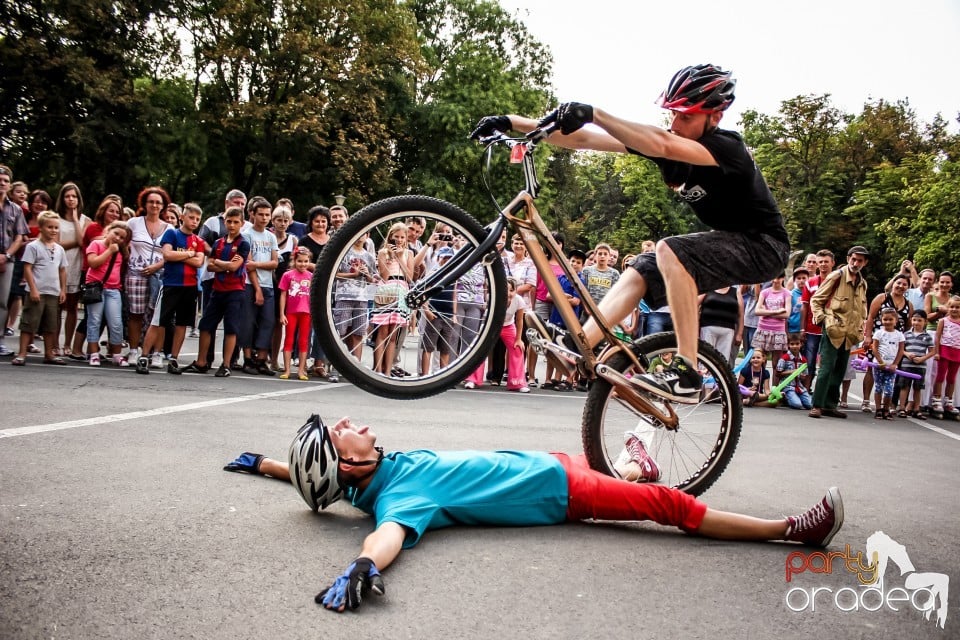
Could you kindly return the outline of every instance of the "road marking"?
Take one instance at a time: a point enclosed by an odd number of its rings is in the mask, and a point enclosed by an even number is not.
[[[124,421],[170,414],[232,404],[280,397],[310,392],[336,388],[332,385],[311,385],[307,387],[235,397],[225,398],[138,411],[120,414],[115,414],[63,422],[4,429],[0,430],[0,439],[46,432]]]
[[[906,420],[916,425],[927,429],[944,436],[960,441],[960,436],[942,428],[932,425],[925,421],[918,420],[909,416]],[[862,397],[853,393],[849,393],[849,395],[862,402]]]

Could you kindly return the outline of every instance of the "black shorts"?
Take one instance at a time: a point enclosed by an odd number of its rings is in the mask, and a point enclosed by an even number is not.
[[[723,287],[739,284],[754,284],[766,282],[777,276],[783,276],[789,256],[789,245],[769,235],[723,231],[710,231],[669,237],[664,240],[693,278],[699,294]],[[632,266],[644,277],[646,288],[644,299],[653,310],[667,304],[665,285],[657,265],[655,253],[641,253],[635,259]]]
[[[151,324],[163,327],[167,326],[171,320],[175,320],[175,326],[194,326],[196,317],[198,289],[194,286],[170,286],[164,285],[161,290],[153,319]]]
[[[903,371],[919,375],[920,379],[909,378],[902,376],[896,376],[896,387],[899,389],[912,388],[918,391],[924,389],[924,378],[926,370],[926,367],[908,366],[901,365],[900,369]]]

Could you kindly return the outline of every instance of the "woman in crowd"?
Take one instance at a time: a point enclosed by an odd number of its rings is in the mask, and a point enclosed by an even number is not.
[[[130,348],[126,358],[129,363],[137,360],[143,334],[145,317],[152,311],[160,286],[161,271],[164,264],[160,241],[164,233],[172,227],[160,217],[171,201],[166,191],[159,187],[147,187],[140,192],[137,199],[138,208],[137,217],[131,218],[128,222],[130,249],[126,276],[124,282],[128,305],[128,337]]]
[[[884,309],[893,309],[897,315],[895,327],[897,331],[904,332],[908,330],[910,325],[910,317],[913,311],[912,304],[906,299],[905,294],[911,284],[907,275],[899,274],[892,279],[891,291],[887,293],[880,293],[871,301],[865,326],[863,349],[868,360],[873,360],[872,338],[873,332],[882,331],[881,316]],[[873,390],[874,382],[873,367],[867,367],[863,379],[863,400],[860,409],[868,413],[871,409],[870,398]]]
[[[271,221],[271,228],[277,240],[278,248],[278,265],[274,273],[274,286],[278,287],[282,276],[292,267],[292,258],[298,246],[297,237],[292,234],[288,233],[288,229],[293,220],[292,211],[286,206],[278,204],[273,211]],[[271,356],[271,365],[274,370],[279,370],[279,357],[282,345],[283,327],[282,322],[277,322],[273,333]],[[276,306],[277,319],[283,317],[280,313],[280,296],[275,294],[274,299]]]
[[[735,362],[737,353],[733,353],[735,345],[738,349],[742,337],[743,325],[743,303],[738,286],[726,286],[700,295],[700,339],[713,346],[725,357],[729,359],[731,365]]]
[[[24,285],[23,270],[23,263],[19,256],[14,265],[14,271],[12,279],[6,333],[8,337],[14,335],[14,328],[18,320],[23,299],[27,293]],[[53,201],[47,192],[40,190],[36,190],[28,194],[25,203],[24,215],[29,231],[29,238],[34,239],[39,235],[38,218],[39,214],[53,208]],[[37,353],[41,350],[30,342],[28,349],[30,353]]]
[[[409,316],[409,311],[405,304],[404,298],[413,274],[413,257],[407,246],[408,239],[406,225],[400,222],[391,226],[377,257],[378,272],[383,281],[375,295],[375,307],[370,323],[375,326],[375,346],[374,355],[375,369],[385,376],[391,375],[396,354],[397,336],[406,324]]]
[[[320,254],[328,241],[331,218],[329,209],[321,204],[311,208],[308,212],[308,226],[309,232],[298,241],[298,246],[303,247],[310,251],[311,258],[309,267],[309,271],[313,272]],[[313,338],[311,353],[314,360],[313,374],[324,379],[328,374],[325,364],[325,356],[317,340]]]
[[[60,350],[59,345],[55,345],[56,351],[73,359],[74,355],[71,349],[77,324],[78,308],[83,268],[82,241],[86,226],[92,221],[83,214],[83,201],[78,185],[69,181],[61,187],[54,209],[61,218],[59,238],[59,244],[63,247],[68,261],[66,299],[61,305],[61,311],[65,312],[58,325],[57,332],[58,340],[62,329],[64,350]],[[85,359],[81,353],[76,355],[76,359]]]

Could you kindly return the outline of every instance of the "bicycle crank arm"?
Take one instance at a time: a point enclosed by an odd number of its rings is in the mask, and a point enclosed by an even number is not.
[[[528,328],[526,334],[529,344],[537,353],[545,355],[554,367],[561,369],[565,374],[570,375],[576,372],[576,365],[581,356],[575,352],[570,351],[544,337],[534,328]]]
[[[659,399],[655,401],[648,399],[644,393],[635,387],[631,381],[619,372],[603,363],[598,363],[594,370],[595,374],[615,387],[616,397],[623,401],[639,414],[648,415],[662,423],[665,428],[675,430],[679,428],[679,419],[671,404],[665,400]],[[666,411],[661,410],[661,405]],[[651,394],[651,398],[657,397]]]

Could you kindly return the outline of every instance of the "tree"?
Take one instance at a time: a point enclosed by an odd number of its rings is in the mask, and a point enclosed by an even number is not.
[[[109,190],[129,193],[137,188],[133,167],[148,142],[136,126],[142,105],[134,91],[134,79],[141,75],[165,44],[150,36],[149,23],[159,3],[124,0],[22,0],[0,4],[0,66],[5,80],[0,86],[0,148],[19,173],[36,182],[53,185],[73,179],[87,192],[102,193]]]
[[[482,116],[500,113],[543,113],[550,98],[548,86],[552,56],[534,39],[520,22],[513,19],[496,3],[476,0],[412,0],[406,4],[415,16],[424,64],[417,69],[415,84],[416,103],[409,114],[409,134],[400,139],[401,180],[409,189],[449,200],[482,218],[490,210],[489,199],[478,178],[480,149],[466,137]],[[519,183],[517,172],[500,161],[495,170],[498,196],[512,196]],[[549,207],[551,191],[546,189],[541,202],[545,212]],[[541,171],[546,168],[547,156],[543,154],[538,160]]]
[[[392,185],[396,163],[394,131],[402,127],[393,104],[396,94],[411,90],[404,85],[417,61],[416,38],[410,13],[391,0],[272,0],[254,3],[243,0],[218,0],[208,3],[179,2],[171,17],[187,37],[192,51],[195,94],[212,146],[211,157],[229,167],[230,185],[272,197],[283,195],[315,203],[341,191],[362,202]]]

